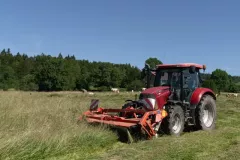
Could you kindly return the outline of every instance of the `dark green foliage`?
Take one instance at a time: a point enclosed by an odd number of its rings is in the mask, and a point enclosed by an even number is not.
[[[230,81],[228,73],[225,71],[220,69],[216,69],[216,70],[212,72],[211,79],[214,80],[215,84],[217,85],[217,89],[220,91],[223,91],[227,89],[229,85],[229,81]]]
[[[0,68],[0,89],[7,90],[11,88],[18,88],[18,81],[16,79],[17,77],[15,72],[11,66],[5,65],[1,65]]]
[[[140,79],[140,69],[129,64],[114,64],[106,62],[90,62],[87,60],[76,60],[75,56],[69,56],[63,57],[61,53],[56,57],[53,57],[49,55],[43,54],[32,57],[29,57],[25,54],[16,53],[16,55],[12,55],[10,49],[4,50],[1,51],[0,58],[0,89],[6,90],[11,88],[23,90],[27,91],[28,90],[35,91],[33,90],[44,91],[55,91],[91,89],[91,85],[94,90],[105,91],[109,91],[113,87],[122,88],[126,88],[134,81]]]
[[[151,68],[156,68],[156,65],[161,64],[163,64],[161,61],[156,58],[151,57],[149,58],[144,62],[148,64],[149,64]]]
[[[230,76],[231,79],[233,83],[239,83],[240,81],[240,76]]]
[[[212,79],[207,79],[209,80],[205,80],[202,85],[203,87],[212,89],[216,94],[218,90],[217,91],[217,87],[215,83]]]
[[[132,81],[127,87],[127,91],[128,90],[131,91],[129,90],[139,91],[144,87],[144,83],[142,81],[138,80],[136,80]]]
[[[203,80],[207,80],[211,78],[211,74],[205,73],[201,73],[201,77]]]
[[[29,74],[27,75],[22,77],[22,80],[21,78],[19,88],[20,90],[29,91],[34,91],[38,90],[38,86],[35,81],[36,81],[35,78],[35,76],[31,74]]]
[[[240,91],[240,87],[237,85],[240,81],[240,77],[236,76],[233,76],[229,75],[226,71],[219,69],[217,69],[213,71],[212,74],[201,74],[201,75],[205,81],[203,84],[203,87],[205,87],[213,89],[216,93],[220,93],[220,91],[233,92],[238,92]]]
[[[68,55],[64,57],[60,52],[56,58],[43,53],[34,57],[30,57],[23,53],[23,54],[18,53],[15,55],[12,54],[10,49],[3,49],[0,54],[0,89],[5,90],[11,89],[29,91],[52,91],[81,90],[83,89],[97,91],[108,91],[112,88],[121,88],[121,90],[131,90],[140,91],[143,86],[145,88],[144,79],[141,75],[142,70],[130,64],[115,64],[107,62],[95,62],[97,61],[90,62],[87,60],[76,60],[75,56]],[[240,77],[228,75],[227,72],[217,68],[212,74],[206,74],[202,73],[201,75],[205,82],[203,85],[213,89],[214,90],[223,91],[238,92],[240,88],[237,84],[240,84]],[[158,64],[162,64],[162,62],[156,58],[149,57],[145,62],[149,64],[153,69]]]
[[[231,92],[235,93],[239,92],[239,86],[234,83],[231,83],[229,86],[228,91]]]
[[[106,86],[102,86],[98,88],[98,90],[103,91],[110,91],[111,89],[111,88]]]

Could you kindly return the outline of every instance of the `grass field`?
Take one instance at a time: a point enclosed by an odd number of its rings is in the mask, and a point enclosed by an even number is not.
[[[92,98],[100,98],[100,106],[121,107],[125,99],[134,99],[134,94],[130,93],[122,93],[118,94],[108,93],[98,93],[93,96],[81,93],[68,92],[58,93],[14,92],[0,92],[0,159],[29,159],[33,160],[38,159],[51,159],[55,160],[68,159],[110,159],[114,160],[127,159],[146,159],[150,160],[163,159],[201,159],[205,160],[210,159],[240,159],[240,98],[228,99],[224,96],[220,96],[217,101],[217,126],[216,130],[209,132],[200,131],[185,133],[181,137],[164,136],[157,139],[130,144],[121,143],[117,139],[117,135],[103,126],[90,126],[84,123],[77,124],[77,118],[87,109]]]

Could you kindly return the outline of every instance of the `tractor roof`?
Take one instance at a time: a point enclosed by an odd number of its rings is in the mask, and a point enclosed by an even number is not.
[[[207,67],[204,65],[202,65],[194,63],[181,63],[179,64],[165,64],[157,65],[157,68],[189,68],[190,66],[194,66],[199,69],[204,69]]]

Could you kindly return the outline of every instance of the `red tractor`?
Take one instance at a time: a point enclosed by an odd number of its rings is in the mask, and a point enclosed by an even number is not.
[[[186,63],[182,64],[169,64],[157,65],[155,70],[151,69],[148,64],[146,64],[143,73],[147,80],[147,85],[146,89],[140,93],[138,100],[127,100],[127,103],[120,109],[106,109],[98,107],[98,100],[92,100],[91,109],[84,113],[84,116],[88,122],[92,122],[108,124],[112,126],[123,128],[131,135],[139,135],[148,139],[158,135],[158,133],[162,132],[178,136],[182,133],[185,127],[192,126],[199,129],[206,130],[211,130],[215,128],[216,114],[216,97],[214,93],[211,89],[201,87],[202,81],[200,74],[201,69],[206,69],[206,66],[192,63]]]

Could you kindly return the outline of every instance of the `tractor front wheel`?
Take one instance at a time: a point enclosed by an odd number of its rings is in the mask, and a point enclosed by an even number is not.
[[[197,117],[196,115],[197,128],[200,129],[207,131],[207,130],[211,130],[215,129],[216,113],[216,105],[215,101],[212,96],[208,95],[204,95],[201,100],[198,106],[197,107]]]
[[[181,106],[177,105],[172,105],[174,106],[170,106],[168,112],[169,115],[163,120],[162,127],[163,132],[168,134],[176,136],[180,136],[184,129],[184,123],[185,125],[184,116],[184,112]]]

